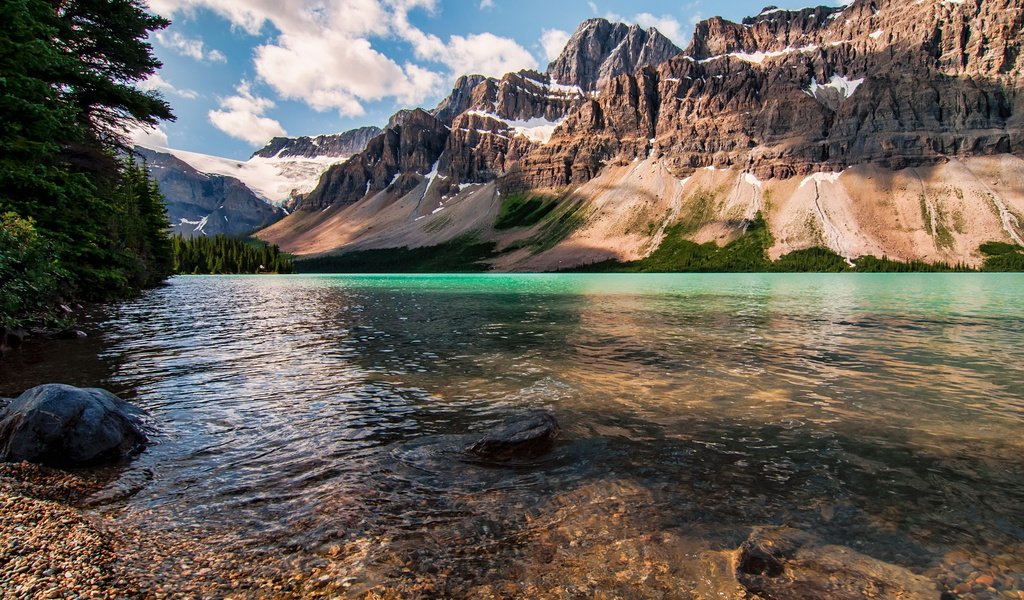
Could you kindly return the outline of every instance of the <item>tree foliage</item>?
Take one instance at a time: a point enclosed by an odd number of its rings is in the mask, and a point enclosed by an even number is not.
[[[118,158],[126,154],[128,130],[140,124],[153,125],[172,116],[169,105],[156,94],[139,90],[136,85],[160,67],[146,39],[149,32],[165,27],[169,22],[146,12],[141,0],[3,0],[0,5],[0,214],[5,215],[5,228],[22,232],[27,223],[37,239],[29,246],[46,251],[48,262],[63,275],[49,293],[54,303],[61,298],[106,299],[158,282],[170,272],[170,247],[166,238],[167,222],[159,196],[135,162]],[[3,307],[3,319],[29,319],[29,313],[16,313],[32,303],[26,299]],[[2,251],[16,253],[19,246],[10,240],[28,238],[8,232],[8,244]],[[19,280],[16,287],[24,294],[35,284]]]
[[[187,239],[177,235],[172,240],[174,263],[174,272],[182,274],[257,274],[264,273],[287,274],[293,273],[294,269],[289,256],[281,253],[277,245],[270,245],[257,240],[244,241],[221,235],[213,237],[199,236]]]

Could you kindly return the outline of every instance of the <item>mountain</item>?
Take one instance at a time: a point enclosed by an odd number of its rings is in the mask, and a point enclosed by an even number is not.
[[[525,71],[496,78],[465,76],[434,111],[404,111],[360,154],[328,171],[295,213],[259,234],[294,253],[311,255],[383,248],[434,246],[468,235],[496,244],[490,267],[499,270],[553,270],[606,260],[635,260],[651,254],[673,234],[694,242],[724,244],[743,235],[760,213],[771,235],[771,258],[811,247],[824,247],[846,258],[871,255],[910,260],[980,263],[979,245],[989,240],[1024,244],[1024,0],[856,0],[849,5],[788,11],[770,7],[738,24],[717,17],[697,24],[691,45],[681,53],[665,46],[658,33],[592,19],[583,23],[545,74]]]
[[[221,175],[201,173],[170,153],[159,152],[137,146],[134,151],[144,159],[150,174],[164,195],[173,233],[187,237],[223,234],[234,236],[247,235],[282,218],[285,214],[283,209],[269,204],[257,196],[238,179]]]
[[[679,54],[681,50],[655,29],[645,30],[636,25],[627,26],[621,23],[611,23],[605,19],[595,18],[583,22],[568,42],[560,56],[548,66],[547,72],[551,80],[559,83],[578,86],[589,91],[595,90],[600,82],[624,74],[632,73],[638,67],[659,64]]]
[[[278,137],[273,138],[266,146],[253,154],[253,156],[267,159],[296,157],[313,158],[328,157],[347,158],[363,150],[369,141],[381,133],[381,128],[370,126],[356,129],[337,134],[330,134],[313,137],[304,136],[296,138]]]
[[[363,150],[368,142],[382,131],[376,127],[366,127],[344,132],[313,137],[275,138],[245,161],[241,161],[163,147],[136,148],[136,152],[145,159],[151,176],[157,181],[164,196],[175,232],[187,236],[205,234],[247,235],[280,219],[305,195],[315,188],[321,175],[332,165],[344,161]]]

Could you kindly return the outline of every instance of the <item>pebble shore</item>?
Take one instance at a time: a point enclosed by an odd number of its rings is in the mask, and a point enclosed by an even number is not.
[[[364,539],[336,544],[313,553],[297,551],[293,556],[257,551],[202,530],[151,531],[119,523],[115,517],[76,508],[104,486],[102,481],[35,465],[0,463],[0,599],[71,598],[358,598],[362,599],[447,597],[502,598],[547,598],[588,597],[603,590],[612,593],[607,597],[630,597],[637,589],[658,590],[666,597],[748,597],[740,588],[725,586],[703,596],[692,589],[700,574],[679,571],[685,545],[670,532],[624,539],[616,525],[643,506],[642,497],[624,487],[615,496],[594,492],[608,510],[577,510],[579,504],[570,492],[562,498],[565,508],[552,507],[548,523],[529,527],[529,534],[504,563],[506,572],[466,570],[449,553],[457,553],[459,532],[447,529],[444,535],[456,537],[442,548],[392,546],[381,540]],[[952,551],[924,574],[936,584],[936,599],[942,589],[957,600],[1024,600],[1024,545],[1020,550],[992,557]],[[487,548],[465,546],[478,559],[486,559]]]

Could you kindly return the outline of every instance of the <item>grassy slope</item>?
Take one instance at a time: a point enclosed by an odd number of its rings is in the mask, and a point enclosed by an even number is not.
[[[772,237],[764,220],[759,213],[739,238],[720,248],[714,243],[698,244],[685,238],[695,229],[696,218],[685,218],[668,229],[660,246],[649,257],[633,262],[605,261],[570,269],[576,272],[945,272],[973,270],[964,266],[916,261],[906,262],[868,256],[857,259],[852,267],[843,257],[828,249],[818,247],[794,251],[773,262],[767,258],[767,250],[772,244]],[[486,242],[473,235],[465,235],[436,246],[359,251],[296,261],[298,272],[381,273],[483,272],[489,269],[487,261],[499,255],[493,242]],[[509,229],[539,226],[537,233],[511,245],[506,251],[528,248],[535,254],[555,246],[585,221],[585,204],[562,197],[514,195],[506,198],[495,224],[495,229]],[[996,242],[982,245],[981,250],[987,257],[983,271],[1024,271],[1024,248]]]

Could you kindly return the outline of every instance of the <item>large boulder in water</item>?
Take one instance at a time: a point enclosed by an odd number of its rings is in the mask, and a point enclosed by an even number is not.
[[[740,547],[736,564],[736,577],[747,590],[763,598],[795,600],[859,600],[865,598],[897,598],[905,600],[939,600],[940,593],[932,582],[902,567],[875,559],[845,547],[827,544],[815,536],[799,530],[786,527],[763,527],[755,529],[749,538]]]
[[[103,389],[84,389],[58,384],[47,384],[30,389],[14,400],[4,409],[0,410],[0,461],[26,461],[57,466],[70,466],[92,464],[125,458],[142,449],[148,440],[145,433],[144,412]]]
[[[560,428],[554,416],[547,411],[534,411],[511,417],[489,432],[482,438],[468,447],[467,451],[480,457],[490,459],[534,458],[548,451],[560,432]]]

